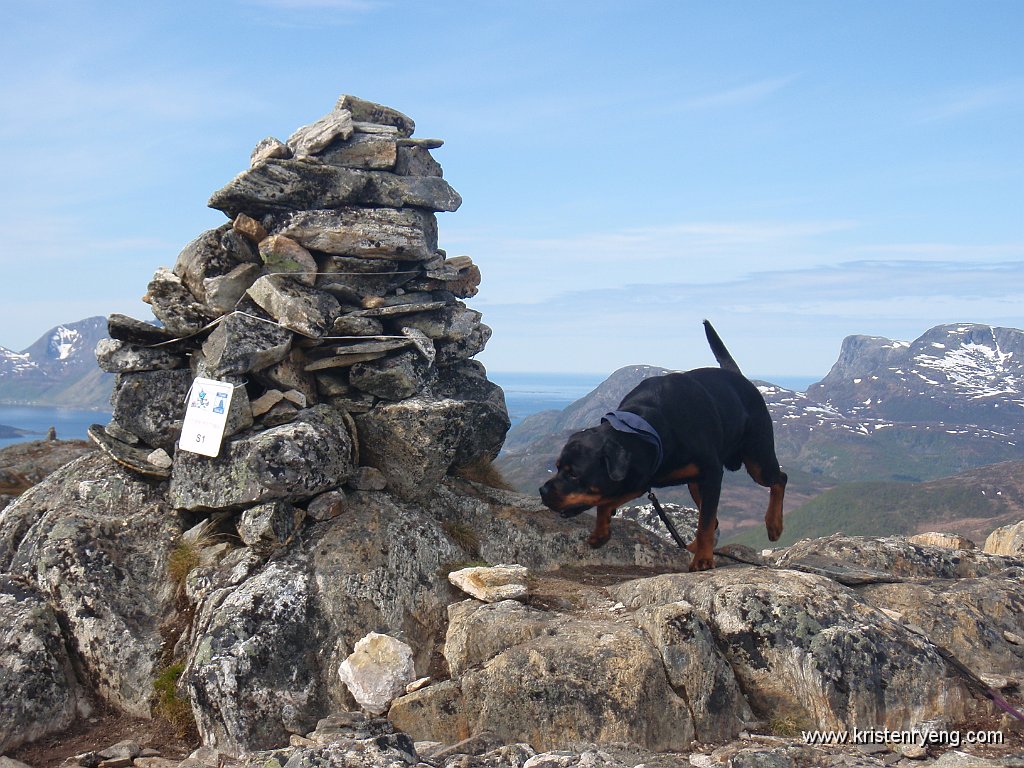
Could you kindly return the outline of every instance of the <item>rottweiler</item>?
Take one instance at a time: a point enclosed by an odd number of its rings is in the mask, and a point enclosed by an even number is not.
[[[655,488],[686,484],[699,512],[695,539],[687,547],[692,554],[690,572],[714,568],[713,550],[724,467],[735,472],[742,464],[756,483],[771,489],[765,520],[769,540],[778,541],[783,529],[783,500],[788,477],[781,469],[775,453],[773,427],[767,406],[759,390],[745,377],[708,320],[704,320],[706,337],[720,368],[703,368],[645,379],[623,398],[617,410],[606,415],[599,426],[575,433],[568,440],[556,462],[557,474],[539,489],[544,505],[568,518],[597,506],[596,524],[587,542],[596,549],[610,540],[610,519],[619,506]]]

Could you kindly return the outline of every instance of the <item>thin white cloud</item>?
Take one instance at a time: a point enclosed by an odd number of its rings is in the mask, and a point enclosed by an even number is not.
[[[1009,106],[1024,104],[1024,83],[1016,82],[1007,82],[977,86],[946,93],[938,97],[935,102],[923,108],[920,117],[921,122],[934,122],[955,119]]]
[[[682,101],[679,106],[683,109],[692,111],[722,109],[746,106],[768,99],[787,87],[796,79],[795,75],[761,80],[737,86],[706,94]]]

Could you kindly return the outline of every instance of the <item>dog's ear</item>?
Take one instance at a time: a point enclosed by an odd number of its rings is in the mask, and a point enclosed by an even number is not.
[[[619,482],[625,479],[629,471],[629,455],[625,448],[614,439],[605,440],[604,449],[604,457],[607,473],[609,477],[612,481]]]

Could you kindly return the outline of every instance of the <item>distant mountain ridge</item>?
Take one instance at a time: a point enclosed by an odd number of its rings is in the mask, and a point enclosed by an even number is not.
[[[827,376],[803,393],[758,381],[773,418],[778,454],[786,470],[801,475],[801,485],[813,495],[822,488],[853,481],[929,481],[1000,462],[1024,460],[1024,331],[976,324],[948,324],[932,328],[911,343],[867,336],[850,336],[844,341],[837,361]],[[547,476],[568,434],[598,423],[602,414],[615,408],[623,396],[642,379],[669,371],[649,366],[632,366],[618,370],[592,392],[562,411],[543,412],[523,420],[510,431],[497,465],[512,485],[525,492],[534,492]]]
[[[0,404],[64,406],[79,408],[108,408],[114,377],[101,371],[97,366],[94,351],[99,340],[107,336],[107,322],[105,317],[92,317],[77,322],[59,325],[44,334],[25,350],[18,353],[0,346]]]

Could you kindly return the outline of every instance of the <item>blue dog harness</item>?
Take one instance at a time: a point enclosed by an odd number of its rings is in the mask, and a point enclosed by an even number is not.
[[[613,411],[608,413],[601,419],[602,423],[607,423],[617,431],[635,435],[654,447],[656,451],[655,471],[660,466],[664,457],[663,445],[660,436],[653,426],[639,415],[626,411]]]
[[[601,421],[608,424],[617,431],[635,435],[654,447],[656,451],[655,471],[659,468],[664,456],[662,441],[659,434],[650,423],[636,414],[626,411],[613,411],[605,415]],[[671,520],[661,506],[652,489],[648,489],[648,497],[658,515],[679,547],[686,548],[685,544]]]

